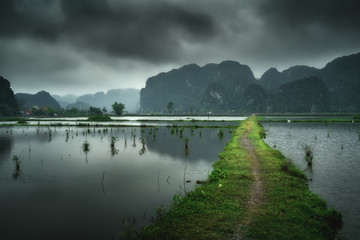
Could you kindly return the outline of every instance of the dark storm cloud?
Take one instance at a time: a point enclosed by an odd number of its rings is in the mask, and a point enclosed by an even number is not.
[[[264,16],[266,20],[270,21],[273,28],[293,30],[297,30],[306,28],[312,25],[318,25],[328,30],[335,31],[340,33],[346,31],[352,31],[359,32],[360,20],[360,1],[356,0],[297,0],[262,0],[258,6],[260,15]]]
[[[219,62],[230,59],[248,64],[258,77],[270,67],[276,67],[281,70],[296,64],[304,64],[321,67],[337,56],[360,52],[360,0],[187,0],[0,0],[0,75],[4,75],[13,81],[16,87],[26,86],[33,89],[52,88],[57,90],[64,87],[65,83],[82,86],[86,81],[88,90],[90,84],[96,90],[99,86],[98,78],[104,80],[100,86],[108,89],[128,86],[142,88],[147,78],[160,72],[191,63],[202,65],[211,62]],[[80,91],[85,91],[83,87],[79,87]]]
[[[242,53],[254,62],[267,67],[275,66],[290,67],[288,64],[307,64],[312,65],[317,60],[317,67],[322,67],[329,61],[336,57],[357,52],[360,50],[360,1],[356,0],[257,0],[252,1],[247,1],[247,5],[254,18],[259,23],[257,26],[253,25],[255,30],[250,36],[253,40],[246,45],[246,48],[242,48]],[[253,24],[249,23],[250,28]]]
[[[144,58],[150,60],[170,60],[180,47],[179,41],[184,38],[190,40],[202,40],[206,37],[211,36],[214,32],[214,26],[212,20],[208,15],[191,10],[178,5],[162,3],[158,1],[151,2],[140,5],[132,3],[134,1],[123,1],[112,9],[106,1],[81,1],[63,0],[63,8],[66,21],[66,25],[70,35],[76,39],[82,44],[102,50],[110,54],[128,57],[133,57]]]
[[[172,59],[181,46],[180,41],[184,39],[188,41],[201,41],[213,35],[215,31],[213,20],[209,15],[179,4],[160,1],[139,2],[135,1],[122,1],[118,4],[110,4],[106,1],[90,0],[51,0],[38,0],[34,1],[18,0],[1,0],[0,5],[0,21],[0,37],[29,37],[47,41],[65,41],[80,47],[105,52],[110,55],[135,58],[155,61]],[[49,7],[54,9],[51,16],[48,11]]]
[[[101,52],[113,57],[127,58],[158,62],[179,62],[179,56],[183,54],[184,44],[202,44],[204,56],[208,50],[218,49],[217,55],[231,53],[230,59],[236,53],[240,56],[271,57],[272,53],[282,55],[279,51],[286,53],[291,50],[295,58],[298,53],[304,54],[319,53],[346,45],[350,48],[358,45],[360,34],[360,1],[356,0],[269,0],[217,1],[213,0],[199,1],[154,0],[150,1],[138,0],[103,0],[1,0],[0,5],[0,38],[30,38],[45,42],[64,42],[81,51]],[[189,61],[198,60],[193,55]]]
[[[49,40],[57,38],[59,27],[59,13],[54,15],[54,12],[57,1],[41,0],[35,0],[31,1],[25,0],[2,0],[0,3],[0,37],[11,38],[25,37],[30,35],[35,38],[45,38]]]

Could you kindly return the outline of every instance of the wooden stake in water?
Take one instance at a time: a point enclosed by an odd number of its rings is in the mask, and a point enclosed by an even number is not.
[[[103,194],[105,195],[104,181],[105,171],[103,171],[102,180],[102,186]]]
[[[157,182],[158,188],[158,192],[160,192],[159,178],[160,173],[158,170]]]

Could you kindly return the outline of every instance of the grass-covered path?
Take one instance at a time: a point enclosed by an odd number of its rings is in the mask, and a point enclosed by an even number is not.
[[[243,218],[240,223],[235,230],[234,237],[233,235],[233,240],[243,239],[247,232],[247,228],[251,222],[253,218],[257,213],[259,209],[261,204],[263,204],[264,198],[264,186],[260,171],[261,167],[260,166],[260,160],[255,153],[254,147],[249,140],[248,137],[251,130],[251,122],[247,121],[245,127],[246,125],[246,130],[245,134],[241,137],[239,142],[240,146],[246,151],[247,157],[251,164],[252,182],[250,189],[250,195],[246,205],[245,214]]]
[[[341,226],[341,215],[333,210],[328,210],[325,202],[308,189],[307,182],[305,175],[286,160],[282,154],[266,145],[262,139],[265,135],[264,131],[257,121],[256,117],[252,116],[241,124],[235,131],[231,140],[219,156],[219,160],[214,165],[214,170],[210,175],[207,182],[186,195],[185,197],[175,196],[171,209],[165,215],[160,208],[158,217],[152,225],[146,226],[140,231],[129,229],[123,233],[123,239],[331,239]]]

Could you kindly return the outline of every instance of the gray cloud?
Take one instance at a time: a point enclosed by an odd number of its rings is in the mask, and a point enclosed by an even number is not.
[[[4,0],[0,2],[1,29],[0,36],[9,38],[20,37],[29,37],[49,41],[63,41],[70,42],[76,46],[105,52],[111,55],[125,57],[130,57],[155,61],[172,59],[180,48],[179,39],[186,39],[190,41],[202,41],[211,36],[215,33],[213,20],[209,15],[179,4],[172,4],[162,1],[155,1],[139,4],[129,0],[121,1],[121,4],[111,5],[106,1],[90,0],[58,0],[37,0],[33,1],[17,0]]]
[[[302,0],[196,0],[46,0],[0,0],[0,74],[13,78],[17,86],[24,85],[35,88],[64,88],[65,83],[81,87],[86,82],[91,82],[92,89],[96,89],[97,82],[94,77],[102,79],[102,87],[108,83],[108,89],[128,86],[142,88],[150,75],[189,63],[205,64],[209,62],[219,62],[229,59],[236,60],[249,65],[258,77],[269,67],[285,68],[295,64],[304,64],[320,66],[335,57],[360,51],[360,2],[356,0]]]
[[[335,31],[340,33],[343,32],[353,31],[358,34],[358,31],[360,23],[360,2],[356,0],[334,0],[330,1],[326,0],[304,0],[300,1],[294,0],[262,0],[257,6],[260,15],[264,16],[267,21],[270,21],[272,28],[293,31],[306,29],[314,25],[324,28],[327,30]]]

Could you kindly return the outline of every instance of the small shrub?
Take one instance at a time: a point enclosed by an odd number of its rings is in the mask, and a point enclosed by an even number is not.
[[[280,167],[283,172],[288,173],[289,173],[289,169],[291,168],[291,163],[288,159],[287,161],[282,163]]]
[[[224,131],[221,129],[219,129],[217,134],[220,139],[222,139],[224,136]]]
[[[299,178],[306,179],[306,175],[300,170],[295,167],[292,163],[290,159],[286,159],[286,161],[282,163],[280,167],[282,171],[286,173],[291,176]]]
[[[109,116],[105,115],[93,115],[95,116],[90,116],[88,117],[88,121],[113,121]]]
[[[307,144],[303,144],[302,147],[305,153],[305,157],[304,157],[309,167],[313,166],[312,165],[313,155],[313,147]]]
[[[209,177],[210,182],[216,182],[222,179],[226,179],[228,175],[227,172],[222,170],[218,168],[215,168],[212,172]]]
[[[337,211],[334,209],[330,209],[327,214],[326,213],[325,220],[326,222],[328,227],[327,232],[329,239],[333,239],[335,237],[336,233],[340,231],[342,229],[343,225],[342,217],[341,213]]]
[[[18,124],[27,124],[27,121],[24,119],[20,119],[18,122]]]
[[[260,131],[259,134],[261,138],[261,139],[265,139],[266,137],[266,132],[263,127],[261,123],[258,123]]]

